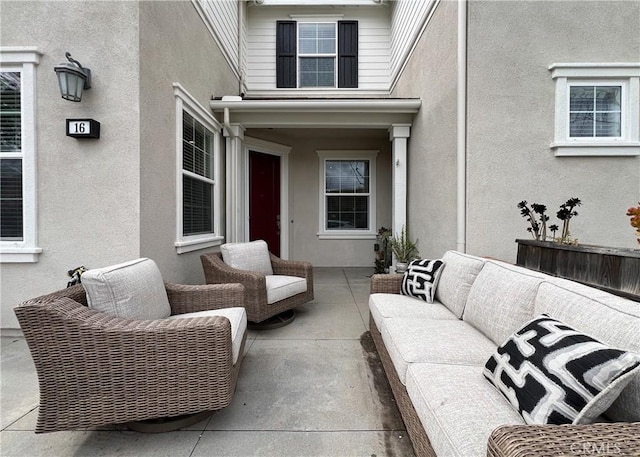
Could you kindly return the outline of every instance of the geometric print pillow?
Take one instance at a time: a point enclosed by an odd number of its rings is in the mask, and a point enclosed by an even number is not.
[[[582,424],[592,422],[609,407],[632,378],[640,373],[640,356],[633,353],[611,348],[555,319],[543,314],[529,322],[507,339],[488,360],[485,366],[484,375],[502,393],[528,424]]]
[[[432,260],[424,259],[422,260],[415,260],[410,263],[407,270],[404,274],[401,285],[401,294],[421,299],[429,303],[433,303],[436,289],[444,264],[442,260]]]

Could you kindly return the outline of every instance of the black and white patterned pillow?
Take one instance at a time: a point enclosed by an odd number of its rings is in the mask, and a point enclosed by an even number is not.
[[[433,260],[423,259],[421,260],[415,260],[410,263],[407,270],[404,274],[401,286],[401,294],[421,299],[429,303],[433,303],[436,289],[444,264],[442,260]]]
[[[612,348],[544,314],[529,322],[507,339],[488,360],[485,366],[484,375],[502,393],[528,424],[572,424],[590,423],[607,409],[633,377],[640,373],[640,355]]]

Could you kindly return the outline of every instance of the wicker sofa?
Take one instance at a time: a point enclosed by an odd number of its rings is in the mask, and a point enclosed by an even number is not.
[[[373,275],[369,303],[371,333],[417,456],[447,456],[604,455],[640,455],[640,375],[636,375],[602,417],[603,422],[586,425],[527,425],[521,416],[483,375],[484,364],[500,344],[525,323],[541,313],[545,313],[611,346],[640,354],[640,304],[573,282],[556,278],[501,262],[450,251],[443,256],[444,265],[433,304],[400,294],[402,275]]]
[[[39,381],[40,397],[36,433],[80,429],[111,424],[127,423],[132,428],[143,430],[140,421],[157,418],[177,418],[221,409],[229,405],[233,397],[244,352],[247,331],[232,328],[234,316],[226,317],[230,309],[243,309],[244,287],[239,284],[211,285],[181,285],[164,283],[171,311],[171,319],[141,320],[116,317],[89,308],[84,286],[80,284],[29,300],[16,307],[15,311],[34,361]],[[191,319],[177,318],[190,315],[194,313]],[[179,419],[174,424],[189,423]]]

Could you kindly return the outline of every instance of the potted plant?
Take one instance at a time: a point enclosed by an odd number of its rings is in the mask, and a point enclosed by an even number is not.
[[[414,242],[409,238],[408,231],[404,225],[399,236],[397,233],[396,236],[389,239],[390,246],[396,260],[396,272],[400,273],[404,273],[408,267],[408,263],[419,256],[419,252],[417,248],[418,239]]]
[[[632,227],[636,229],[637,241],[640,245],[640,201],[637,207],[630,207],[625,215],[630,216],[630,223]]]

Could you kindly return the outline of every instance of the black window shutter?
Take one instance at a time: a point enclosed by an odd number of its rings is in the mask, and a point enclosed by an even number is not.
[[[297,85],[296,76],[297,72],[296,67],[296,62],[297,58],[296,53],[297,48],[296,39],[296,21],[277,21],[276,40],[276,76],[278,88],[295,88]]]
[[[338,88],[358,88],[358,21],[338,21]]]

